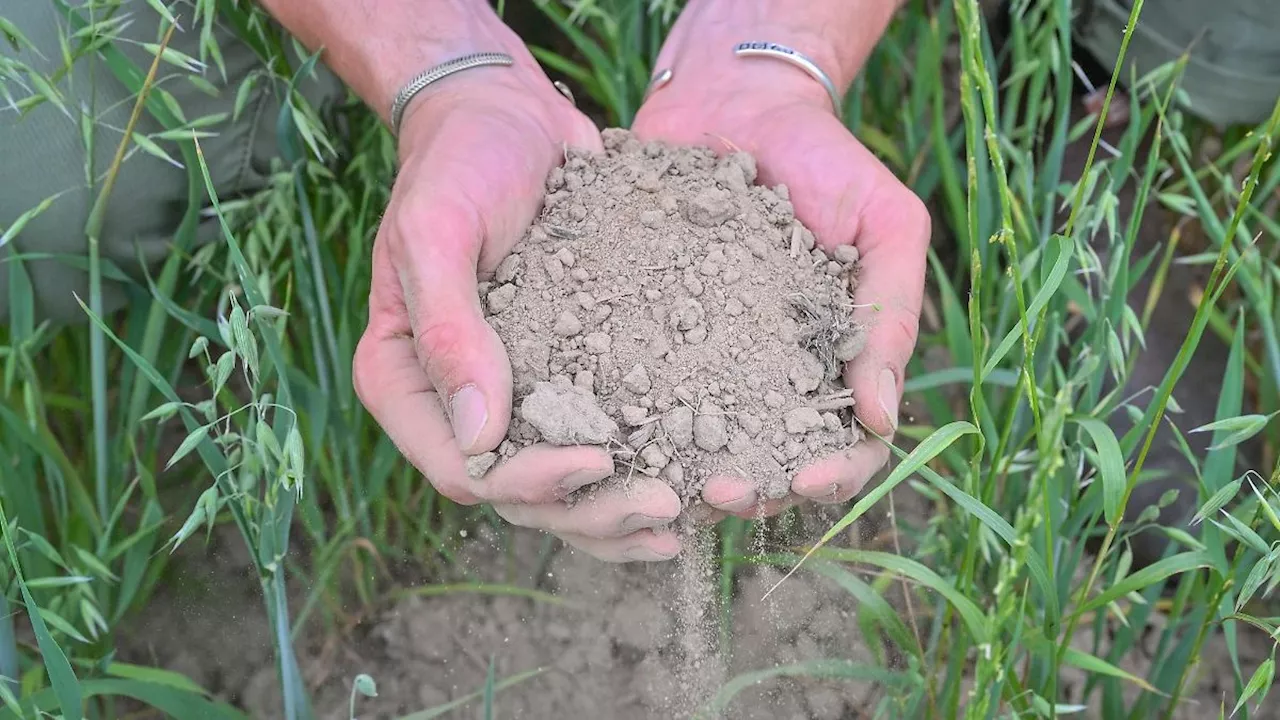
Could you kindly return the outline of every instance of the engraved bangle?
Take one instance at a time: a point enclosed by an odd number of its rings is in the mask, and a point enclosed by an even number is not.
[[[787,46],[771,42],[748,41],[737,44],[734,48],[735,54],[740,57],[768,57],[783,60],[797,66],[823,85],[829,95],[837,118],[843,120],[843,103],[839,92],[831,79],[813,60],[796,50]]]
[[[513,58],[505,53],[491,52],[482,52],[462,56],[430,68],[411,79],[396,95],[390,109],[390,126],[393,134],[398,136],[402,117],[407,106],[414,96],[433,83],[445,77],[464,70],[486,66],[511,66],[514,62]]]

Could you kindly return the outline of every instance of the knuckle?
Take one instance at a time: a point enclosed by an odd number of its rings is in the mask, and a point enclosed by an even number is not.
[[[372,414],[377,415],[377,407],[378,395],[374,389],[377,385],[376,374],[376,351],[377,343],[371,331],[367,330],[357,344],[352,363],[352,374],[354,389],[361,402]]]
[[[395,237],[403,248],[443,255],[474,255],[478,248],[477,226],[474,214],[463,209],[461,205],[436,203],[402,205],[389,220]]]
[[[461,323],[449,318],[430,317],[422,319],[415,335],[415,344],[419,357],[425,360],[433,375],[450,376],[461,361],[470,338],[468,333]],[[433,379],[446,380],[446,377],[434,378]]]

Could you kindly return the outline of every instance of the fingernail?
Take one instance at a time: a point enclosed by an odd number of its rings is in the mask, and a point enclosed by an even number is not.
[[[483,395],[474,385],[467,385],[457,391],[450,400],[450,415],[455,437],[464,452],[470,450],[477,441],[487,422],[487,406]]]
[[[563,498],[588,485],[598,482],[603,479],[599,471],[586,470],[582,470],[573,473],[567,476],[559,483],[557,493]]]
[[[626,516],[620,524],[619,528],[622,533],[631,533],[643,529],[656,527],[670,522],[670,518],[665,518],[648,515],[640,513],[637,513]]]
[[[654,562],[658,562],[668,560],[674,556],[664,555],[659,553],[646,546],[637,546],[628,549],[623,553],[624,557],[631,561]]]
[[[748,489],[740,498],[727,502],[718,503],[715,507],[722,510],[730,512],[742,512],[756,504],[758,496],[754,489]]]
[[[881,371],[879,379],[879,397],[883,412],[889,418],[892,429],[896,429],[898,425],[899,398],[896,379],[892,370],[886,368]]]

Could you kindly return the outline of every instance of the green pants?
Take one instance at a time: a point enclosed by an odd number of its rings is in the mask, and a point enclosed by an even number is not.
[[[87,299],[88,277],[83,264],[46,256],[86,257],[88,253],[85,229],[90,210],[127,125],[136,98],[100,59],[84,56],[55,84],[62,106],[46,101],[21,114],[0,106],[0,235],[25,213],[52,197],[54,201],[0,249],[0,324],[8,322],[15,254],[20,255],[34,291],[37,318],[72,321],[85,318],[74,297]],[[217,92],[192,84],[186,71],[162,64],[158,86],[170,93],[187,120],[222,114],[227,118],[202,130],[217,134],[201,140],[203,154],[220,199],[264,188],[272,159],[277,156],[275,125],[280,103],[276,92],[260,81],[237,119],[231,119],[240,82],[263,65],[254,52],[223,27],[213,33],[225,60],[226,78],[212,65],[202,74]],[[137,273],[139,255],[149,264],[165,257],[188,204],[188,170],[146,152],[133,143],[111,193],[100,240],[100,255],[128,273]],[[16,51],[0,36],[0,52],[48,78],[65,65],[59,43],[75,31],[53,0],[20,0],[0,4],[0,14],[32,43]],[[162,32],[160,16],[143,0],[123,3],[116,14],[129,16],[132,21],[114,44],[145,74],[154,56],[138,43],[158,43]],[[315,103],[344,97],[341,85],[327,75],[303,85],[303,93]],[[172,37],[170,47],[191,57],[199,57],[199,30],[188,21]],[[0,74],[0,81],[15,103],[39,90],[27,79],[24,86]],[[119,307],[126,299],[120,282],[104,282],[104,304],[108,310]],[[134,132],[148,138],[165,129],[144,110]],[[205,219],[200,230],[204,240],[216,237],[215,220]],[[155,141],[175,161],[181,157],[173,142]],[[190,19],[192,7],[179,4],[179,9]],[[92,126],[88,142],[81,129]]]
[[[87,255],[86,222],[103,175],[120,141],[134,98],[103,63],[84,58],[55,83],[63,107],[46,101],[22,115],[0,107],[0,231],[11,235],[0,249],[0,324],[7,321],[16,263],[4,262],[19,253],[34,290],[37,317],[72,321],[83,317],[74,295],[85,297],[88,281],[82,258]],[[1280,93],[1280,0],[1148,0],[1127,54],[1141,72],[1150,71],[1192,46],[1192,60],[1183,82],[1190,111],[1215,123],[1257,122],[1266,117]],[[230,120],[240,82],[262,65],[253,52],[221,27],[214,33],[226,64],[226,79],[211,67],[203,75],[217,90],[211,95],[168,67],[162,85],[174,98],[188,120],[223,113],[228,119],[201,129],[218,134],[201,142],[218,196],[226,198],[264,187],[270,162],[277,152],[274,127],[279,107],[277,97],[261,82],[236,121]],[[100,246],[102,256],[127,272],[137,273],[139,253],[147,264],[165,256],[187,205],[187,170],[135,148],[122,167],[107,210]],[[0,13],[33,44],[14,53],[2,38],[0,44],[9,55],[10,79],[0,73],[5,92],[17,102],[39,90],[30,82],[14,82],[13,60],[49,78],[63,64],[59,40],[72,34],[70,23],[51,0],[20,0],[3,4]],[[1082,44],[1104,63],[1114,62],[1128,13],[1127,0],[1084,0],[1078,32]],[[153,56],[137,43],[158,42],[160,19],[144,0],[131,0],[119,8],[133,17],[118,47],[144,71]],[[342,97],[342,87],[328,75],[305,86],[304,93],[315,103]],[[189,28],[174,34],[172,48],[198,58],[199,30]],[[51,197],[51,206],[16,233],[7,232],[20,217]],[[126,298],[119,283],[107,282],[103,300],[108,309],[119,306]],[[147,138],[163,129],[145,112],[136,131]],[[50,255],[80,257],[79,264],[46,257]],[[214,238],[212,222],[202,235]]]

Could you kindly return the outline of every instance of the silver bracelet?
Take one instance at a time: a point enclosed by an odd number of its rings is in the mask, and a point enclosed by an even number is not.
[[[768,57],[784,60],[800,68],[824,86],[831,100],[837,118],[843,120],[843,103],[839,92],[831,79],[812,59],[792,48],[777,43],[769,42],[748,41],[737,44],[734,48],[735,55],[742,57]]]
[[[398,136],[400,123],[407,105],[414,96],[433,83],[449,75],[472,68],[487,66],[511,66],[514,62],[513,58],[505,53],[493,52],[482,52],[463,56],[432,67],[413,78],[395,96],[390,111],[390,126],[393,134]]]

